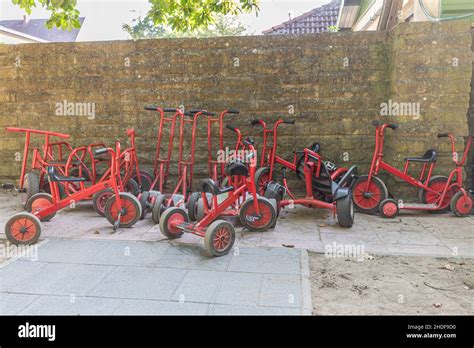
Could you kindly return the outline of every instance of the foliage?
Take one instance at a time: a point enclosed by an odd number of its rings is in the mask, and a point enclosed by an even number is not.
[[[189,31],[194,32],[201,29],[206,28],[216,23],[218,15],[237,15],[240,13],[250,13],[254,12],[258,13],[258,6],[259,0],[149,0],[151,8],[147,16],[155,26],[162,26],[167,28],[171,28],[173,32],[185,32]],[[80,27],[79,16],[79,12],[77,9],[77,0],[12,0],[13,4],[17,5],[31,15],[32,9],[39,5],[47,10],[51,15],[47,22],[47,28],[56,27],[69,30]]]
[[[217,15],[214,23],[208,27],[186,32],[173,31],[166,28],[162,25],[155,26],[153,20],[149,17],[141,18],[140,16],[132,21],[132,25],[124,24],[122,28],[129,34],[132,39],[159,38],[199,37],[232,36],[238,36],[243,34],[247,30],[246,26],[240,23],[236,17]]]

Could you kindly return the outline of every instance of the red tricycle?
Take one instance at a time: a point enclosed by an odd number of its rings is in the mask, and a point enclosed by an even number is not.
[[[261,119],[257,119],[250,122],[252,126],[258,125],[262,126],[262,143],[261,154],[260,167],[256,172],[256,181],[259,194],[264,195],[266,184],[270,181],[274,180],[275,170],[275,166],[279,164],[288,169],[296,173],[299,178],[303,180],[304,174],[303,165],[304,157],[302,152],[294,151],[293,161],[291,162],[283,158],[277,154],[278,134],[278,127],[282,124],[295,124],[295,120],[286,120],[280,119],[276,121],[272,128],[267,128],[266,122]],[[314,195],[319,199],[331,201],[332,190],[331,183],[336,182],[348,171],[348,168],[338,167],[333,163],[328,161],[323,161],[322,164],[326,169],[317,174],[319,175],[313,178],[313,183]],[[314,143],[307,148],[313,152],[320,153],[320,143]],[[270,136],[272,140],[272,145],[268,145],[268,137]],[[345,184],[350,185],[352,180],[350,180]]]
[[[385,162],[383,157],[384,141],[384,132],[387,127],[394,130],[400,127],[396,124],[381,124],[377,121],[373,122],[376,130],[375,148],[369,173],[358,178],[354,184],[353,195],[354,203],[358,211],[364,213],[379,213],[384,217],[390,218],[397,216],[399,209],[414,210],[422,210],[441,213],[451,210],[457,216],[468,216],[472,208],[472,200],[469,194],[463,187],[463,181],[462,168],[466,160],[473,138],[468,137],[463,156],[459,162],[455,146],[455,138],[451,133],[438,134],[438,139],[447,137],[451,139],[453,161],[456,166],[447,177],[439,175],[431,176],[437,159],[437,152],[431,148],[421,157],[407,157],[403,171],[400,170]],[[422,202],[417,204],[404,203],[388,197],[388,191],[384,182],[377,175],[383,170],[396,177],[419,189],[418,199]],[[409,175],[408,171],[411,163],[418,163],[422,165],[420,174],[418,178]]]
[[[265,186],[265,197],[275,199],[278,204],[278,209],[283,208],[287,206],[292,207],[296,204],[311,208],[318,208],[329,209],[333,212],[333,216],[337,218],[338,224],[342,227],[352,227],[354,220],[354,211],[350,186],[358,168],[355,165],[346,170],[343,176],[336,182],[330,179],[329,185],[331,190],[331,194],[326,196],[325,201],[315,198],[314,194],[316,191],[314,187],[314,182],[317,182],[320,177],[331,178],[329,171],[324,164],[320,155],[310,149],[306,148],[302,151],[295,151],[295,155],[301,154],[303,159],[303,171],[306,193],[304,198],[296,198],[290,190],[288,186],[286,173],[287,167],[282,168],[283,185],[273,181],[267,182]],[[286,195],[290,199],[284,199]]]
[[[71,145],[63,140],[56,141],[51,138],[67,139],[71,136],[67,134],[31,129],[12,127],[7,127],[6,131],[26,134],[23,152],[20,178],[19,183],[19,191],[21,194],[22,203],[25,207],[28,199],[48,186],[46,168],[53,165],[62,175],[66,175],[66,172],[75,168],[86,168],[84,161],[86,153],[86,148],[84,147],[74,149]],[[43,144],[39,147],[31,147],[32,135],[40,136],[44,137]],[[29,154],[32,150],[31,165],[28,167]]]
[[[239,187],[231,186],[220,188],[215,181],[209,178],[201,181],[202,194],[205,210],[204,216],[198,222],[190,223],[188,215],[184,209],[179,207],[173,207],[164,211],[160,220],[160,230],[167,237],[173,239],[181,237],[185,232],[194,234],[203,237],[206,250],[212,256],[221,256],[226,254],[231,250],[235,240],[235,228],[230,222],[218,218],[224,216],[233,216],[238,215],[242,224],[250,230],[261,231],[274,226],[276,219],[276,212],[273,204],[267,198],[257,196],[255,181],[256,154],[251,137],[242,142],[248,147],[249,153],[245,159],[250,165],[250,169],[240,160],[228,164],[228,175],[245,177],[245,182]],[[233,208],[242,197],[246,198],[237,212]],[[227,197],[223,202],[218,202],[217,196],[224,193],[228,193]],[[208,201],[208,192],[212,195],[211,201]]]
[[[91,196],[95,193],[105,189],[111,188],[114,194],[108,199],[105,208],[105,215],[107,219],[114,227],[114,231],[120,227],[131,227],[138,221],[141,214],[141,207],[137,198],[130,193],[120,192],[120,188],[121,182],[119,169],[120,153],[120,143],[117,141],[115,150],[111,148],[103,148],[95,151],[96,155],[110,153],[111,157],[111,174],[108,179],[78,192],[64,199],[60,198],[59,183],[71,183],[84,182],[86,178],[76,177],[66,177],[61,175],[54,166],[48,166],[47,171],[49,179],[50,189],[53,194],[42,193],[38,193],[34,195],[29,199],[27,204],[31,207],[31,213],[24,212],[13,215],[7,222],[5,226],[5,234],[8,240],[14,244],[32,244],[36,242],[40,236],[41,232],[41,225],[40,221],[49,221],[56,215],[57,211],[76,203]]]

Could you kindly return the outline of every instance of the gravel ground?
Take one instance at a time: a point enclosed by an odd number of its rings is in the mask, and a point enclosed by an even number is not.
[[[313,314],[318,315],[394,315],[398,314],[414,315],[418,314],[437,315],[474,314],[474,258],[444,258],[400,256],[387,256],[365,255],[363,262],[352,258],[343,258],[327,257],[323,254],[310,253],[310,259]]]

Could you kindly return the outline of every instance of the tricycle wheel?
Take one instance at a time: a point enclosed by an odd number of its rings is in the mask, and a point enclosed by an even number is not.
[[[132,178],[130,178],[125,185],[125,191],[130,193],[135,196],[137,196],[139,192],[139,186],[137,182]]]
[[[336,201],[336,211],[338,224],[342,227],[352,227],[354,220],[355,213],[354,210],[354,206],[351,194],[346,195],[348,196],[341,198]]]
[[[228,253],[232,248],[235,241],[235,231],[234,226],[230,223],[226,221],[222,220],[215,221],[207,228],[204,241],[205,248],[208,253],[212,256],[222,256]]]
[[[197,219],[197,215],[198,201],[202,194],[203,193],[197,192],[193,192],[190,196],[189,200],[188,201],[188,205],[187,210],[188,208],[188,214],[190,221],[196,221]]]
[[[441,193],[444,189],[448,181],[448,177],[440,175],[436,175],[431,177],[429,181],[427,186],[437,192]],[[450,207],[450,203],[452,199],[456,192],[455,188],[453,187],[447,191],[439,209],[435,210],[429,210],[429,212],[434,213],[445,213],[449,211]],[[424,204],[434,204],[438,197],[437,195],[427,191],[423,189],[420,189],[418,194],[420,202]]]
[[[29,198],[26,204],[26,209],[28,212],[33,214],[42,210],[52,205],[53,203],[53,198],[50,194],[44,193],[38,193]],[[54,212],[49,215],[44,217],[39,220],[43,221],[50,221],[56,214],[56,212]]]
[[[130,193],[126,192],[119,193],[119,198],[122,205],[122,215],[120,216],[119,227],[130,227],[134,225],[139,219],[141,215],[141,207],[140,203],[136,197]],[[105,216],[110,223],[114,225],[118,218],[119,212],[118,205],[118,201],[116,195],[112,195],[106,202],[105,211]]]
[[[150,197],[150,192],[148,191],[144,191],[138,195],[138,197],[142,210],[142,212],[140,218],[142,220],[145,218],[149,208],[149,204],[148,201]]]
[[[93,207],[95,211],[98,215],[103,216],[105,215],[105,208],[107,201],[110,197],[114,195],[114,191],[113,190],[109,188],[110,189],[105,189],[94,193],[93,198],[92,196]]]
[[[460,217],[464,217],[469,216],[473,207],[472,197],[466,191],[466,196],[465,196],[463,191],[461,190],[456,193],[453,197],[450,204],[452,212],[453,212],[455,216]]]
[[[399,211],[399,207],[397,201],[393,200],[395,199],[386,199],[380,203],[379,210],[380,215],[385,218],[393,218],[397,215]]]
[[[239,215],[240,221],[244,227],[252,231],[262,231],[266,230],[270,228],[276,224],[277,214],[273,204],[266,198],[262,197],[258,197],[257,201],[260,213],[260,217],[257,216],[254,205],[254,201],[253,196],[244,202],[240,208]]]
[[[154,177],[153,175],[146,171],[142,170],[139,171],[141,182],[141,188],[140,186],[141,191],[149,191],[151,188],[151,184],[153,183]],[[138,184],[138,175],[136,174],[132,176],[132,179],[136,181]]]
[[[165,204],[166,196],[161,194],[155,198],[155,200],[152,210],[152,219],[157,225],[160,221],[160,217],[164,209],[163,208],[164,202]]]
[[[36,171],[31,171],[26,174],[25,173],[24,182],[22,189],[25,192],[22,192],[21,196],[23,207],[26,208],[27,201],[34,195],[38,193],[39,193],[40,187],[40,180],[39,175]]]
[[[380,203],[388,197],[388,191],[386,186],[382,180],[375,176],[372,176],[368,191],[366,191],[366,187],[368,179],[368,175],[363,175],[358,178],[354,184],[353,189],[353,202],[358,212],[369,214],[374,214],[378,212]]]
[[[23,212],[14,215],[8,220],[5,226],[5,234],[9,242],[16,245],[28,245],[36,243],[39,238],[41,234],[41,223],[39,219],[32,214]]]
[[[255,184],[257,189],[257,193],[262,196],[264,195],[265,191],[266,184],[269,182],[270,172],[270,168],[268,167],[263,167],[258,169],[255,173]]]
[[[172,207],[164,211],[160,219],[160,229],[162,234],[168,238],[175,239],[181,237],[183,233],[182,229],[176,226],[189,221],[188,216],[184,209],[176,207]]]

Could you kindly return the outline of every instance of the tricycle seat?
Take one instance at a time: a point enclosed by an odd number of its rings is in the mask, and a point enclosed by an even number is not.
[[[421,157],[409,157],[405,158],[405,161],[420,162],[431,163],[436,161],[437,157],[437,153],[435,150],[431,149],[427,151],[426,151],[424,155]]]
[[[86,179],[82,177],[68,177],[60,175],[57,171],[56,167],[52,166],[48,166],[47,169],[48,175],[51,182],[82,182],[86,181]]]

